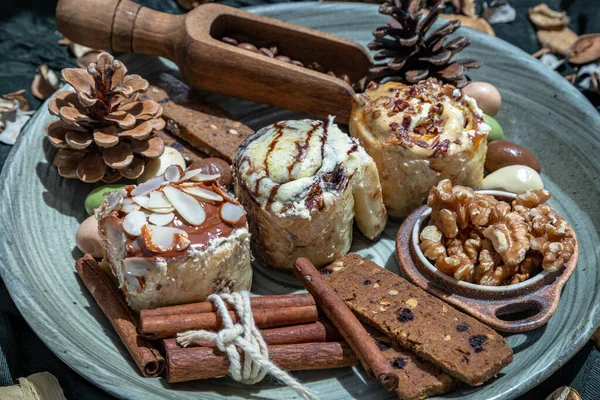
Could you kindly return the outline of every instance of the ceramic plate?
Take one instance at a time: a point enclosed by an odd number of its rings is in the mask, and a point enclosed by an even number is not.
[[[51,118],[43,106],[28,125],[7,162],[1,177],[0,272],[15,302],[32,328],[63,361],[95,384],[118,397],[141,399],[188,399],[245,398],[284,399],[297,398],[293,392],[268,379],[255,386],[243,386],[227,378],[172,385],[161,379],[142,379],[116,334],[76,275],[73,261],[81,255],[75,247],[74,236],[79,223],[85,218],[83,199],[92,187],[75,181],[62,179],[48,161],[53,151],[44,137],[43,127]],[[583,346],[600,322],[600,276],[597,270],[600,216],[597,204],[600,193],[600,137],[600,117],[584,97],[555,73],[520,50],[498,39],[463,28],[461,33],[472,38],[472,44],[464,53],[464,57],[476,57],[486,62],[483,68],[470,74],[473,79],[489,81],[500,89],[504,100],[502,110],[497,117],[508,137],[530,149],[542,161],[544,182],[554,195],[551,203],[574,227],[580,240],[581,254],[578,268],[566,287],[558,310],[547,326],[528,333],[506,337],[515,353],[514,361],[494,380],[479,388],[467,388],[449,395],[447,399],[470,395],[480,399],[507,399],[516,397],[540,382],[561,366]],[[276,5],[253,8],[255,12],[353,39],[364,45],[370,40],[372,29],[384,23],[386,18],[378,14],[375,5],[305,3]],[[327,399],[393,399],[376,381],[366,379],[360,369],[346,369],[297,373],[298,378]],[[214,100],[255,129],[281,119],[298,117],[293,113],[212,95]],[[394,253],[394,239],[399,224],[391,223],[380,241],[374,245],[356,234],[353,249],[391,270],[399,272]],[[300,289],[292,276],[255,267],[254,292],[263,294],[295,291]],[[129,68],[148,77],[170,65],[147,57],[128,57],[125,61]]]

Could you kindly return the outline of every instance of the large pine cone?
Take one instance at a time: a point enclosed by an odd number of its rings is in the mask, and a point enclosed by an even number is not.
[[[430,29],[444,8],[444,1],[438,0],[426,17],[422,18],[425,2],[421,0],[388,0],[380,6],[379,12],[392,17],[385,26],[376,28],[373,32],[375,39],[368,44],[369,49],[378,51],[374,57],[376,63],[370,68],[370,74],[372,79],[388,77],[398,78],[408,83],[416,83],[429,77],[433,77],[461,88],[469,82],[464,74],[466,69],[481,67],[481,62],[471,59],[453,61],[454,56],[470,44],[470,39],[463,37],[458,37],[446,42],[446,38],[457,30],[461,24],[459,20],[449,21],[438,29],[428,34]]]
[[[127,69],[123,64],[108,53],[101,53],[98,57],[97,63],[91,63],[86,69],[76,68],[69,68],[62,70],[62,78],[77,91],[59,91],[49,103],[50,114],[60,117],[60,120],[52,121],[46,126],[46,133],[51,144],[59,149],[52,163],[58,167],[59,174],[66,178],[76,178],[89,183],[100,181],[113,182],[123,178],[135,179],[143,173],[147,159],[158,157],[164,152],[164,144],[155,131],[164,129],[165,121],[161,118],[162,106],[153,100],[138,100],[138,94],[147,91],[149,83],[138,75],[126,75]]]

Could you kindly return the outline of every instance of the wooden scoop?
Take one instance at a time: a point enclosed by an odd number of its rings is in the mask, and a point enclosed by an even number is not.
[[[280,53],[305,64],[316,61],[327,71],[332,71],[338,76],[345,74],[355,83],[365,76],[372,60],[368,52],[358,43],[328,34],[217,4],[204,4],[183,15],[173,15],[155,11],[128,0],[60,0],[57,5],[56,20],[59,31],[72,41],[97,49],[108,49],[114,52],[132,52],[166,57],[178,65],[184,78],[191,86],[212,92],[267,104],[320,117],[335,115],[340,122],[348,123],[351,107],[352,87],[341,79],[281,61],[222,42],[220,38],[233,33],[247,35],[256,47],[276,45]]]

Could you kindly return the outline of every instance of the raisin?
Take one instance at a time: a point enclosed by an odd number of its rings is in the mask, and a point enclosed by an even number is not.
[[[332,270],[327,268],[324,268],[319,271],[321,275],[322,274],[326,274],[328,275],[332,273],[333,272]]]
[[[398,358],[392,362],[390,362],[391,366],[395,369],[401,369],[405,367],[407,363],[405,358],[399,357],[401,358]]]
[[[467,324],[463,323],[460,324],[456,326],[456,330],[459,332],[464,332],[468,330],[469,326]]]
[[[401,308],[399,311],[398,316],[398,320],[401,322],[406,322],[411,321],[415,318],[414,317],[413,311],[407,308]]]
[[[363,282],[363,285],[370,285],[372,283],[369,279],[365,279]]]
[[[390,349],[389,345],[381,341],[377,340],[376,339],[376,344],[380,351],[386,351]]]
[[[476,353],[478,353],[484,351],[483,344],[487,341],[487,337],[484,335],[477,335],[475,336],[471,336],[468,340],[469,343]]]

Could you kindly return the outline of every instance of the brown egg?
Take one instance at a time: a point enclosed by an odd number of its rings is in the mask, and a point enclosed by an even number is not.
[[[504,167],[514,165],[524,165],[530,167],[540,174],[541,170],[541,165],[534,155],[528,150],[521,146],[506,140],[498,140],[489,143],[486,156],[485,164],[485,168],[488,172],[492,172]]]
[[[217,180],[220,184],[226,187],[232,183],[232,175],[230,165],[225,161],[221,159],[217,158],[204,158],[206,159],[196,160],[189,166],[188,170],[197,169],[201,169],[202,173],[211,175],[214,174],[220,174],[220,176]]]
[[[85,220],[80,226],[76,234],[76,244],[80,251],[86,254],[90,254],[96,258],[103,258],[104,253],[100,237],[98,233],[98,222],[93,214]]]
[[[475,99],[480,109],[486,114],[490,116],[495,116],[501,107],[501,95],[494,85],[484,82],[472,82],[462,89],[465,94]]]

